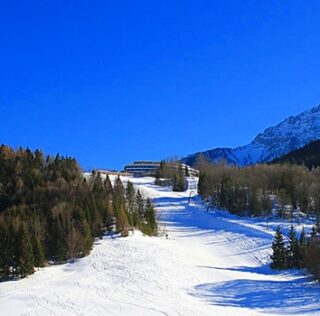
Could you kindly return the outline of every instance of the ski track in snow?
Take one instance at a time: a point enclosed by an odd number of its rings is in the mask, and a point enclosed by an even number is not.
[[[298,271],[282,272],[271,271],[268,265],[273,232],[250,219],[236,220],[224,212],[207,212],[196,196],[196,179],[189,179],[189,188],[187,192],[179,193],[155,186],[152,178],[130,178],[134,185],[141,190],[144,196],[152,198],[161,220],[161,225],[168,237],[146,237],[137,231],[127,238],[116,238],[106,237],[102,240],[97,240],[90,255],[74,263],[45,268],[22,280],[0,283],[0,316],[63,315],[135,315],[139,316],[146,315],[200,316],[204,315],[320,315],[320,286]],[[190,192],[193,199],[188,204]],[[123,178],[124,183],[129,178]]]

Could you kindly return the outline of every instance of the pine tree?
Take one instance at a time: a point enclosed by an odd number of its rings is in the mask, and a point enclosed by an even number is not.
[[[134,207],[135,197],[135,191],[132,182],[128,181],[127,183],[126,192],[126,198],[127,208],[129,216],[129,222],[132,227],[134,225],[133,220]]]
[[[107,175],[104,182],[104,188],[107,193],[111,194],[113,193],[113,189],[109,176]]]
[[[277,227],[276,232],[272,246],[273,253],[271,256],[272,261],[271,266],[272,269],[285,269],[287,266],[286,253],[286,249],[284,243],[283,236],[281,232],[280,227]]]
[[[121,199],[124,200],[125,192],[125,190],[122,182],[120,176],[118,176],[115,181],[114,188],[114,193],[116,197]]]
[[[124,187],[120,178],[120,176],[118,176],[115,181],[114,188],[113,200],[114,214],[117,219],[120,211],[120,207],[124,205],[125,205],[125,191]]]
[[[0,274],[0,279],[3,278],[7,279],[10,275],[10,266],[12,266],[12,260],[13,254],[12,250],[13,242],[13,236],[14,232],[13,229],[10,230],[7,225],[3,224],[5,223],[0,223]]]
[[[18,262],[19,271],[20,277],[24,277],[33,273],[34,273],[34,261],[32,245],[29,232],[27,228],[25,223],[22,223],[20,227],[19,236]]]
[[[121,205],[119,210],[119,214],[117,219],[116,226],[117,232],[121,233],[121,236],[126,237],[124,236],[128,236],[129,226],[128,218],[123,205]]]
[[[299,268],[299,256],[300,258],[299,250],[299,246],[298,241],[296,237],[296,233],[293,225],[292,224],[290,229],[289,236],[289,243],[287,251],[287,255],[288,265],[289,268]]]
[[[81,216],[81,219],[79,224],[78,222],[79,227],[78,232],[80,233],[79,236],[81,239],[80,247],[79,248],[82,253],[86,255],[89,254],[90,251],[92,247],[94,239],[92,235],[92,233],[90,229],[90,226],[85,216]]]
[[[135,216],[134,225],[135,227],[140,226],[145,214],[145,207],[143,198],[139,190],[138,190],[136,195],[135,204]]]
[[[102,196],[104,193],[104,183],[102,181],[101,175],[98,171],[93,178],[93,184],[92,191],[95,195]]]
[[[148,198],[146,203],[145,212],[145,219],[144,232],[147,234],[152,236],[157,234],[157,225],[156,214],[153,206],[149,198]]]
[[[44,267],[44,262],[45,260],[44,255],[43,248],[39,239],[39,237],[35,237],[34,241],[33,250],[34,262],[34,266],[39,268],[40,267]]]
[[[112,205],[112,201],[108,199],[106,202],[106,228],[108,232],[111,232],[113,230],[114,220],[114,214]]]

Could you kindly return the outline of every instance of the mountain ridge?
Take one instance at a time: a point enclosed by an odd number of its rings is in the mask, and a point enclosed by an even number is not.
[[[190,165],[195,165],[199,157],[202,156],[209,162],[214,163],[224,160],[229,164],[244,166],[271,161],[274,159],[300,148],[314,140],[320,139],[320,105],[316,106],[297,115],[289,117],[274,126],[266,128],[263,132],[258,134],[249,144],[232,148],[224,147],[220,147],[205,151],[191,154],[181,159],[181,162]]]

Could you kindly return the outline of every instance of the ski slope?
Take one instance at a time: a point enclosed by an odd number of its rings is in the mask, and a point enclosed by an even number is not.
[[[167,189],[155,186],[152,178],[130,178],[134,185],[141,190],[144,196],[152,198],[157,208],[161,223],[162,237],[146,237],[137,232],[127,238],[116,238],[106,237],[102,240],[97,241],[90,255],[74,263],[44,268],[24,280],[0,283],[0,315],[57,315],[121,315],[146,316],[161,315],[179,316],[234,315],[320,315],[320,286],[299,272],[275,272],[269,269],[268,264],[273,232],[249,219],[238,221],[233,217],[219,212],[207,212],[196,195],[196,179],[189,179],[189,190],[183,193],[171,192]],[[124,183],[129,178],[123,178]]]

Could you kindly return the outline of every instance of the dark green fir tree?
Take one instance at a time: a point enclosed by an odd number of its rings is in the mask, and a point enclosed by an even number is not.
[[[285,246],[282,233],[281,232],[280,227],[277,227],[276,232],[272,246],[273,253],[271,256],[272,263],[271,264],[271,268],[274,269],[283,269],[287,268],[286,251],[287,253]]]
[[[21,277],[24,277],[33,273],[34,273],[34,263],[33,250],[30,235],[27,227],[25,223],[22,223],[19,232],[19,240],[18,259],[18,263],[19,273]]]
[[[33,250],[34,262],[34,266],[40,268],[40,267],[44,267],[44,263],[45,259],[42,245],[39,239],[39,237],[37,237],[34,239]]]
[[[152,236],[157,234],[157,226],[156,213],[153,204],[152,204],[150,199],[148,198],[146,202],[145,213],[145,223],[147,232],[146,232],[147,234]]]
[[[299,268],[299,245],[298,241],[296,237],[296,233],[295,229],[293,225],[292,224],[290,229],[289,236],[289,244],[287,249],[287,253],[288,267],[291,268]]]

